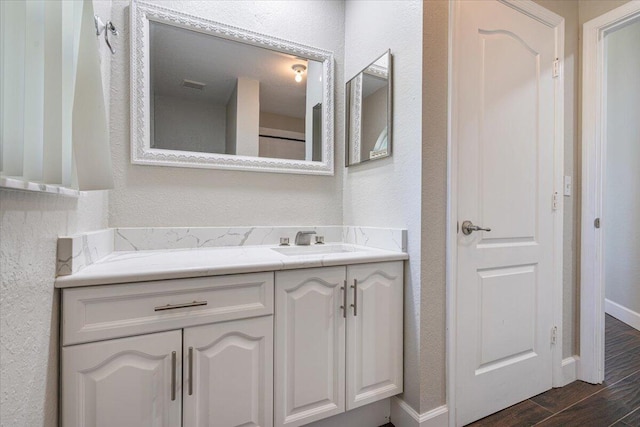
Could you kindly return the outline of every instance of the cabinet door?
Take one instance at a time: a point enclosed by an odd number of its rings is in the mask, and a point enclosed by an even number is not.
[[[273,316],[268,316],[189,328],[184,330],[184,352],[185,356],[184,371],[184,427],[220,427],[251,426],[271,427],[273,423]]]
[[[403,392],[403,261],[348,266],[347,271],[349,309],[347,317],[347,411],[384,398]]]
[[[277,426],[298,426],[343,412],[345,407],[345,319],[342,308],[345,267],[333,267],[276,272],[275,319],[275,420]]]
[[[181,378],[182,340],[181,331],[167,332],[65,347],[62,351],[62,427],[179,427],[181,423]]]

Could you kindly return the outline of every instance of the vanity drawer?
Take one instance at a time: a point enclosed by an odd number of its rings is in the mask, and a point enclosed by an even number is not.
[[[155,332],[223,321],[273,314],[273,298],[274,276],[272,272],[161,281],[62,289],[62,345],[68,345]]]

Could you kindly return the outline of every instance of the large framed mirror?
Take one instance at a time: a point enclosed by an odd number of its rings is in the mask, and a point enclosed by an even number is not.
[[[334,175],[334,57],[332,52],[265,35],[135,0],[131,4],[131,141],[132,163],[146,165],[244,170],[267,172]]]
[[[372,160],[384,158],[391,155],[392,141],[392,57],[390,49],[346,83],[346,109],[347,137],[345,163],[347,167]]]

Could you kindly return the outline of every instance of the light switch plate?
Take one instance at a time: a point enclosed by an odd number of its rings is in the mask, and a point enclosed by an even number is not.
[[[564,196],[571,196],[572,192],[572,177],[570,176],[564,176]]]

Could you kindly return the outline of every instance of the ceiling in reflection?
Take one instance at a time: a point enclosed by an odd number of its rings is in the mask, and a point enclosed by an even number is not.
[[[294,80],[295,74],[291,67],[295,64],[302,64],[308,67],[308,60],[254,46],[231,41],[202,33],[155,22],[150,22],[150,57],[152,74],[151,78],[155,94],[222,105],[226,104],[234,88],[237,76],[260,80],[260,111],[304,119],[306,106],[305,102],[307,77],[305,72],[302,82],[298,83]],[[205,83],[207,87],[202,91],[183,87],[182,83],[184,79]]]

